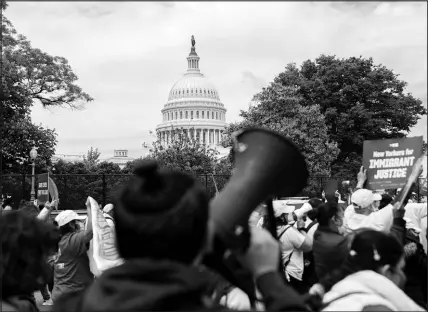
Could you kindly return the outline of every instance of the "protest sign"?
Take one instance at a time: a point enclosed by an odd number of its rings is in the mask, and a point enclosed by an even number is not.
[[[55,182],[54,181],[51,177],[52,176],[49,176],[48,183],[49,193],[52,199],[59,200],[59,194],[58,189]],[[57,206],[56,204],[55,209],[58,210],[58,205]]]
[[[89,255],[91,261],[93,258],[92,270],[93,274],[97,276],[107,269],[117,266],[123,263],[123,260],[120,258],[115,245],[115,229],[109,226],[97,202],[92,197],[88,197],[88,210],[90,210],[90,220],[87,222],[92,222],[93,234],[93,239],[91,242],[90,250],[92,254]]]
[[[363,150],[363,165],[367,172],[366,188],[374,190],[379,189],[391,189],[402,188],[406,183],[406,181],[410,176],[413,166],[422,154],[422,146],[423,142],[422,137],[412,137],[410,138],[376,140],[364,141]]]
[[[49,174],[47,173],[43,173],[45,174],[39,174],[38,177],[37,198],[39,206],[40,205],[45,203],[49,201]]]

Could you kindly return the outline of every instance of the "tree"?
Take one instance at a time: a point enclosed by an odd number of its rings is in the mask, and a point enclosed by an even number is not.
[[[52,56],[36,48],[32,47],[30,41],[24,36],[17,33],[12,24],[4,15],[2,21],[3,48],[2,53],[3,68],[4,74],[2,77],[2,87],[5,95],[10,101],[19,102],[24,106],[31,106],[33,101],[38,100],[46,107],[51,106],[66,106],[74,108],[81,108],[82,104],[94,100],[89,95],[82,91],[80,87],[75,84],[77,78],[68,62],[64,57]]]
[[[95,149],[91,146],[89,150],[88,149],[87,154],[84,158],[83,162],[86,167],[88,172],[96,172],[96,169],[99,162],[99,157],[101,153],[99,152],[98,148],[95,148]]]
[[[193,133],[194,129],[186,130],[191,133],[189,137],[185,129],[171,129],[172,133],[173,133],[171,143],[167,146],[160,141],[160,139],[153,143],[153,148],[150,157],[157,160],[160,167],[176,171],[182,171],[196,174],[199,173],[212,173],[218,152],[214,149],[199,142],[199,139],[194,139]]]
[[[133,174],[133,172],[137,164],[138,165],[141,161],[143,159],[134,159],[136,160],[129,161],[125,164],[124,168],[122,168],[121,172],[125,174]]]
[[[231,134],[238,130],[254,126],[258,127],[261,126],[275,131],[287,137],[298,147],[300,151],[305,157],[307,163],[310,176],[329,175],[331,164],[337,156],[339,151],[336,143],[330,141],[328,135],[324,117],[317,106],[311,107],[305,107],[300,104],[302,99],[298,92],[298,88],[285,86],[274,82],[254,97],[258,104],[249,108],[247,111],[241,111],[241,115],[244,119],[242,122],[230,124],[225,131],[226,136],[223,142],[223,146],[231,146]],[[309,192],[318,190],[319,184],[317,180],[311,179],[309,182],[309,187],[304,191]]]
[[[273,83],[258,94],[256,98],[258,105],[250,107],[247,111],[241,111],[241,116],[245,119],[240,123],[234,123],[229,125],[225,131],[226,136],[223,142],[224,146],[231,146],[231,134],[235,131],[253,126],[261,126],[275,131],[287,137],[298,147],[300,151],[305,157],[310,175],[313,176],[330,174],[330,166],[337,156],[339,151],[336,143],[330,141],[328,135],[324,117],[317,106],[304,106],[300,105],[301,99],[298,92],[298,88],[290,87],[285,87],[277,83]],[[311,188],[318,187],[316,181],[311,181]]]
[[[17,33],[12,24],[3,14],[7,7],[6,1],[2,0],[1,4],[2,22],[2,49],[1,54],[2,60],[0,122],[1,133],[0,141],[2,148],[1,169],[6,171],[11,170],[17,170],[17,163],[25,164],[28,160],[28,154],[34,143],[38,148],[40,156],[36,164],[38,169],[42,169],[50,164],[50,157],[55,153],[56,137],[55,129],[47,129],[32,124],[30,114],[33,104],[38,101],[45,107],[52,106],[67,106],[73,108],[81,108],[84,103],[94,100],[79,87],[75,83],[77,79],[66,59],[58,56],[53,57],[39,49],[33,48],[26,37]]]
[[[44,129],[41,125],[37,126],[32,123],[28,117],[18,119],[18,120],[12,123],[9,123],[7,127],[3,129],[2,144],[3,168],[2,167],[4,173],[18,172],[26,173],[30,173],[28,166],[32,162],[29,156],[30,151],[34,145],[36,146],[38,155],[36,159],[36,173],[40,173],[41,170],[44,170],[51,165],[51,158],[54,153],[56,143],[57,143],[55,131],[50,129]]]
[[[409,131],[427,111],[420,100],[415,98],[409,93],[404,93],[407,83],[398,79],[398,75],[391,70],[382,65],[375,65],[372,58],[352,57],[345,59],[339,59],[334,56],[321,55],[314,61],[306,60],[299,69],[293,64],[288,64],[284,71],[275,78],[274,82],[283,86],[297,88],[297,94],[302,97],[301,105],[306,106],[317,106],[325,118],[330,139],[338,143],[340,150],[338,157],[332,164],[332,172],[334,176],[348,178],[356,175],[362,162],[362,148],[364,140],[405,137]]]

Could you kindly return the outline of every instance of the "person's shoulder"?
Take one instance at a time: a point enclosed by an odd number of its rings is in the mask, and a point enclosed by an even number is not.
[[[85,239],[85,231],[81,230],[70,233],[68,233],[64,236],[63,237],[65,242],[66,242],[69,244],[75,244]]]

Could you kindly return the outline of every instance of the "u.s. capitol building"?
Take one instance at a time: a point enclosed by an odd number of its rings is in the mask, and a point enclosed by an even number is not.
[[[200,71],[199,64],[200,59],[195,50],[195,41],[192,35],[191,44],[191,51],[187,58],[188,68],[185,74],[174,84],[169,93],[168,100],[161,111],[163,122],[157,126],[156,131],[158,136],[163,144],[167,144],[171,142],[174,131],[182,131],[189,136],[193,135],[198,140],[202,143],[214,147],[218,147],[221,141],[223,131],[227,125],[226,120],[226,110],[220,99],[219,92],[212,83],[208,81]],[[195,131],[188,131],[193,128]]]

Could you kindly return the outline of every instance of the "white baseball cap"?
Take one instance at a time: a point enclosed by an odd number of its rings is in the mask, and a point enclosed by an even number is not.
[[[79,216],[75,211],[69,210],[65,210],[58,214],[55,220],[58,224],[60,227],[74,220],[82,220],[86,219],[86,216]]]
[[[281,214],[286,213],[290,213],[294,212],[295,208],[295,206],[287,205],[287,201],[285,200],[275,200],[277,201],[273,201],[273,206],[276,218],[277,216],[278,218]]]
[[[105,213],[108,213],[112,211],[114,207],[113,204],[107,204],[103,209],[104,214]]]
[[[351,202],[363,208],[369,207],[374,201],[375,199],[375,195],[372,191],[365,189],[359,189],[353,193],[351,197]],[[381,196],[378,194],[376,195],[379,195],[381,200]]]
[[[378,201],[382,200],[382,198],[381,194],[377,193],[372,194],[374,195],[373,198],[374,201]]]

